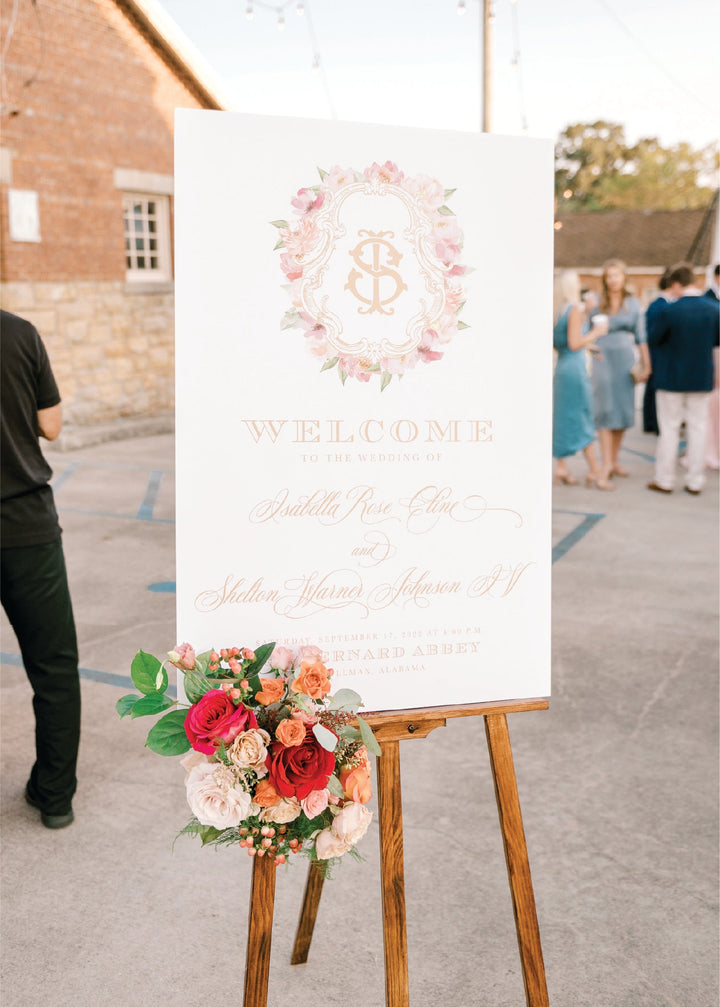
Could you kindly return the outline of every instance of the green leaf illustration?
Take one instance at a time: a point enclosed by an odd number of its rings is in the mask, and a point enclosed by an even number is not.
[[[281,237],[276,243],[274,247],[273,246],[273,250],[277,250],[285,247],[285,243],[283,239]]]
[[[330,359],[325,362],[321,368],[321,372],[331,369],[337,365],[339,357],[335,357]]]
[[[189,750],[191,746],[184,729],[184,724],[187,712],[184,708],[172,711],[158,721],[149,732],[145,745],[158,754],[168,756],[183,754]]]
[[[130,713],[133,707],[142,697],[135,693],[122,696],[115,704],[115,708],[120,718],[122,718]]]
[[[467,329],[471,327],[470,325],[461,320],[457,322],[457,326],[458,330],[460,330]]]
[[[338,368],[338,370],[341,382],[344,386],[348,377],[348,373],[344,370],[342,368]]]
[[[287,228],[289,223],[285,220],[277,220],[275,221],[270,221],[271,225],[277,228]]]
[[[133,659],[131,667],[131,675],[133,683],[139,691],[147,695],[156,692],[165,692],[168,685],[168,676],[157,657],[140,650]]]
[[[447,206],[443,205],[444,206],[439,207],[437,211],[439,214],[446,215],[455,215],[453,211]]]
[[[322,181],[323,180],[324,180],[328,173],[328,172],[323,169],[317,166],[317,170]]]
[[[357,718],[359,728],[363,742],[368,750],[377,756],[381,756],[381,751],[380,746],[375,737],[370,726],[359,715]]]
[[[444,192],[444,199],[448,199],[457,191],[456,187],[451,189],[445,189]]]
[[[392,379],[393,375],[389,372],[383,372],[381,380],[381,392],[388,386]]]
[[[280,327],[281,331],[296,327],[301,320],[299,312],[294,308],[290,308],[286,312],[282,319]]]

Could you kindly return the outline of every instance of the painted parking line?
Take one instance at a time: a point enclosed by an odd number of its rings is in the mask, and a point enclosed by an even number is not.
[[[80,678],[125,689],[136,690],[131,678],[132,677],[82,667],[78,669]],[[22,659],[19,654],[0,652],[0,663],[16,667],[24,667]],[[167,690],[167,695],[174,699],[177,695],[175,686],[170,685]]]
[[[145,517],[138,514],[125,514],[109,511],[99,511],[81,508],[56,506],[59,514],[79,514],[92,517],[108,518],[121,520],[144,521],[151,523],[175,525],[174,519],[168,518]]]
[[[568,551],[595,527],[606,515],[603,514],[561,509],[554,509],[552,513],[576,515],[583,518],[574,529],[560,540],[552,549],[552,560],[553,564],[566,555]]]
[[[138,520],[152,520],[154,508],[156,504],[163,476],[163,471],[153,470],[150,475],[144,499],[136,515]]]

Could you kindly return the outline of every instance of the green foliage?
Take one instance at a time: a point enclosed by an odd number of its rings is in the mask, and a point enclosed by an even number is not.
[[[165,756],[171,756],[183,754],[189,750],[191,746],[184,729],[184,724],[187,713],[186,709],[178,709],[172,711],[158,721],[149,732],[145,745],[158,754]]]
[[[122,696],[116,703],[115,707],[118,715],[122,718],[130,713],[133,707],[142,697],[135,693]]]
[[[363,741],[368,751],[377,756],[381,756],[381,751],[380,746],[375,737],[370,727],[365,720],[358,716],[357,719],[360,732]]]
[[[689,143],[680,143],[670,147],[663,147],[656,138],[644,138],[632,145],[626,141],[624,126],[601,120],[593,123],[570,124],[560,135],[555,148],[555,191],[559,207],[576,210],[666,210],[703,208],[709,205],[714,191],[712,181],[720,166],[720,157],[717,146],[711,145],[696,151]]]
[[[131,667],[131,675],[133,683],[140,692],[148,695],[155,692],[163,692],[167,689],[168,681],[167,673],[159,660],[152,655],[140,650],[133,659]]]
[[[154,715],[163,711],[174,705],[174,701],[169,697],[162,693],[157,692],[140,698],[132,707],[130,714],[133,719],[138,717],[145,716]]]

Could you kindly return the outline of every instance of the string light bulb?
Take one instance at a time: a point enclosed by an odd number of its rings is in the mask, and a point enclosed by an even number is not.
[[[246,18],[248,21],[252,21],[254,16],[254,12],[253,7],[251,2],[248,2],[246,9]]]
[[[466,4],[465,0],[458,0],[457,9],[457,16],[464,16],[466,13]]]
[[[279,7],[278,11],[277,26],[278,31],[283,31],[285,28],[285,20],[283,11]]]
[[[304,3],[300,0],[298,1],[296,8],[296,13],[300,16],[304,15],[305,11]]]

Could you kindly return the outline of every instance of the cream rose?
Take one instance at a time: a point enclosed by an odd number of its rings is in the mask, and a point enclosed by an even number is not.
[[[350,844],[338,838],[336,834],[329,829],[325,829],[318,834],[315,845],[318,859],[330,859],[344,855],[350,848]]]
[[[349,845],[354,846],[365,834],[372,818],[372,813],[360,803],[353,802],[345,805],[340,812],[334,819],[331,827],[334,834]]]
[[[228,752],[228,756],[235,765],[242,769],[250,769],[254,771],[259,779],[267,775],[267,770],[265,763],[267,752],[267,746],[271,740],[268,732],[260,728],[254,728],[239,735],[233,743]]]
[[[252,803],[251,796],[237,785],[236,774],[228,767],[215,763],[203,763],[195,766],[190,770],[186,784],[186,790],[188,803],[193,813],[200,823],[222,829],[238,826],[243,819],[247,817]]]
[[[302,811],[299,801],[294,797],[283,798],[276,804],[263,810],[259,816],[262,821],[268,823],[284,824],[292,821],[299,817]]]
[[[180,760],[180,763],[186,771],[185,782],[187,783],[191,770],[198,765],[207,764],[209,760],[207,758],[203,753],[191,750]]]

